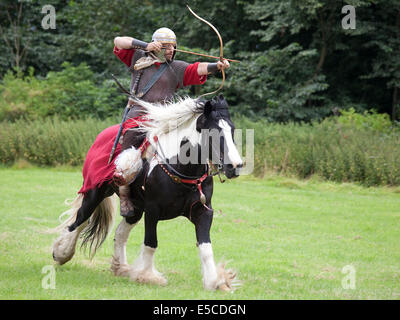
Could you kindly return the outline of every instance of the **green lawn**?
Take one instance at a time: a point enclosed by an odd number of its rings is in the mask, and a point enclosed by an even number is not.
[[[156,266],[169,280],[167,287],[159,287],[134,283],[125,278],[114,277],[109,270],[109,263],[113,250],[113,235],[109,236],[92,261],[80,250],[67,265],[56,267],[56,289],[42,288],[42,279],[47,275],[41,272],[46,265],[53,265],[51,253],[52,242],[58,236],[44,233],[45,229],[57,226],[59,214],[65,210],[64,199],[74,197],[82,182],[81,172],[74,169],[46,169],[32,168],[20,169],[0,168],[0,299],[400,299],[400,234],[398,228],[400,220],[400,188],[365,188],[350,184],[335,184],[313,180],[302,181],[279,177],[270,177],[263,180],[245,177],[221,184],[216,180],[213,206],[216,212],[211,233],[216,261],[227,260],[229,266],[237,270],[242,286],[233,293],[207,292],[202,287],[200,264],[193,225],[183,217],[159,223],[158,231],[159,247],[156,256]],[[143,220],[132,232],[128,247],[129,262],[134,262],[143,239]],[[341,269],[350,265],[354,268],[355,289],[344,289],[341,282],[346,276]],[[122,219],[117,215],[117,223]]]

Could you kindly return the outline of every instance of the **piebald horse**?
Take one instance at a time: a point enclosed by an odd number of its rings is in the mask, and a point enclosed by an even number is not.
[[[154,263],[154,256],[157,246],[157,221],[172,219],[179,216],[184,216],[194,223],[201,264],[204,289],[232,290],[238,282],[234,271],[225,269],[224,265],[215,263],[210,237],[210,230],[213,218],[211,200],[213,192],[213,176],[211,166],[218,169],[213,175],[223,173],[228,179],[237,177],[239,169],[243,164],[233,139],[234,125],[230,117],[227,103],[222,95],[208,101],[203,101],[187,98],[165,105],[160,105],[137,101],[143,106],[146,119],[137,130],[139,135],[145,135],[150,144],[143,156],[144,160],[142,170],[130,185],[130,198],[134,206],[134,214],[122,219],[115,232],[114,252],[111,269],[116,276],[127,276],[137,282],[166,285],[167,281],[161,273],[156,270]],[[88,244],[96,250],[105,239],[111,227],[115,212],[112,194],[118,193],[118,188],[110,180],[77,197],[71,207],[64,215],[69,215],[68,219],[59,226],[57,230],[62,230],[59,238],[53,243],[53,259],[61,265],[73,258],[78,237],[82,232],[83,244]],[[145,234],[139,257],[131,266],[127,263],[126,248],[129,235],[132,229],[142,218],[144,212]],[[132,146],[138,149],[141,140]]]

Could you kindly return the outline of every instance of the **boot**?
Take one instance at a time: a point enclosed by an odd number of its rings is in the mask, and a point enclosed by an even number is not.
[[[130,190],[129,185],[119,186],[120,207],[120,215],[126,218],[135,216],[134,215],[134,207],[130,197]]]

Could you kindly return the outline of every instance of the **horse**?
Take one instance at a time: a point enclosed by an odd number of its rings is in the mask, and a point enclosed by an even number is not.
[[[230,116],[226,99],[221,95],[209,101],[187,98],[166,104],[153,104],[138,100],[144,111],[147,121],[141,123],[137,130],[138,136],[145,135],[149,145],[143,157],[144,161],[141,171],[129,187],[129,195],[134,207],[133,215],[123,218],[115,231],[114,250],[110,270],[117,276],[127,276],[134,281],[165,286],[167,282],[166,278],[156,270],[154,263],[154,255],[157,248],[157,221],[172,219],[182,215],[194,224],[201,264],[203,287],[208,290],[232,291],[238,283],[235,270],[225,269],[225,265],[215,263],[210,237],[210,232],[213,216],[211,201],[213,190],[213,175],[224,174],[228,179],[237,178],[243,163],[234,142],[233,132],[235,128]],[[61,215],[69,215],[68,219],[59,226],[58,230],[62,230],[60,237],[53,243],[53,258],[59,264],[64,264],[73,258],[78,237],[82,233],[82,245],[89,245],[94,253],[105,239],[111,227],[115,212],[115,194],[118,194],[118,188],[111,179],[78,196],[72,204],[70,209]],[[134,226],[138,224],[144,214],[145,233],[139,256],[131,266],[127,263],[126,247],[129,235]],[[139,139],[133,147],[137,148],[141,142]],[[213,174],[211,168],[216,170]]]

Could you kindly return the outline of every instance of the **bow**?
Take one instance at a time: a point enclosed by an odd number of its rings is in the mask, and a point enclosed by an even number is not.
[[[222,63],[223,59],[223,41],[221,36],[217,29],[209,22],[199,16],[187,5],[188,10],[198,19],[208,25],[214,30],[218,37],[220,42],[220,56],[219,58]],[[214,94],[221,90],[223,87],[225,80],[225,73],[224,69],[221,70],[222,74],[222,82],[219,88],[216,90],[212,92],[203,94],[204,95],[199,96],[199,98],[204,96]]]

